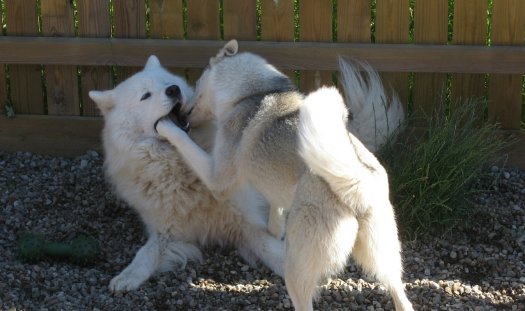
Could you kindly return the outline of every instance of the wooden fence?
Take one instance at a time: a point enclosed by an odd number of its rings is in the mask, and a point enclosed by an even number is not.
[[[150,54],[155,54],[175,72],[195,81],[208,60],[227,39],[236,38],[240,41],[240,49],[261,54],[278,67],[297,78],[301,89],[308,91],[320,84],[333,84],[338,56],[361,59],[370,62],[396,90],[414,114],[428,114],[447,97],[450,103],[456,103],[459,98],[482,97],[488,100],[488,119],[499,122],[505,129],[520,129],[525,94],[523,78],[525,73],[525,0],[454,0],[452,5],[446,0],[220,0],[38,0],[1,0],[0,15],[4,26],[0,36],[0,105],[3,114],[14,111],[16,118],[0,117],[0,150],[24,150],[67,155],[91,148],[98,148],[101,124],[97,109],[86,94],[93,89],[108,89],[140,68]]]

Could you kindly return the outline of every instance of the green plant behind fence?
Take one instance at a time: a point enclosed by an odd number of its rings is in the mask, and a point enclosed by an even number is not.
[[[471,185],[483,175],[487,164],[491,163],[509,142],[502,139],[495,124],[481,123],[478,112],[482,111],[483,105],[480,101],[471,100],[464,103],[448,114],[443,111],[438,111],[432,116],[428,117],[428,128],[419,132],[413,131],[394,141],[391,141],[380,150],[380,156],[389,173],[392,197],[396,209],[401,232],[406,236],[413,237],[428,231],[446,232],[454,228],[458,223],[468,221],[466,217],[471,210],[470,198],[476,192],[484,189],[474,189]]]

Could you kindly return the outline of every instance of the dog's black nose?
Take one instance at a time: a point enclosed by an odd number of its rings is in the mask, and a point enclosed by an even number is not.
[[[180,88],[176,85],[172,85],[168,87],[167,86],[165,93],[169,98],[175,98],[179,97],[180,99],[181,93]]]

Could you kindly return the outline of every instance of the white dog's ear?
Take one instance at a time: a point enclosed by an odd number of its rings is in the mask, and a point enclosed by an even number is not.
[[[161,67],[160,61],[159,60],[155,55],[151,55],[148,59],[146,64],[144,68],[144,70]]]
[[[223,46],[216,56],[211,58],[210,61],[210,65],[213,65],[217,63],[221,60],[226,56],[232,56],[237,54],[238,50],[238,43],[236,39],[232,39]]]
[[[91,91],[89,92],[89,96],[97,105],[97,106],[103,115],[104,115],[108,112],[114,107],[113,93],[112,89],[107,91]]]

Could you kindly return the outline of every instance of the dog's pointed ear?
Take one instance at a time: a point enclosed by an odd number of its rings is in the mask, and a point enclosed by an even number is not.
[[[104,115],[110,111],[114,106],[113,93],[112,89],[107,91],[90,91],[89,93],[89,97],[94,101],[101,112]]]
[[[223,46],[216,56],[211,58],[210,61],[210,65],[213,65],[217,63],[225,57],[228,56],[232,56],[237,54],[238,50],[238,43],[236,39],[232,39]]]
[[[155,55],[151,55],[148,59],[146,64],[144,68],[144,70],[148,70],[149,69],[161,67],[160,61],[159,60]]]
[[[238,53],[238,43],[236,39],[233,39],[228,42],[225,45],[222,49],[224,55],[228,56],[232,56]]]

